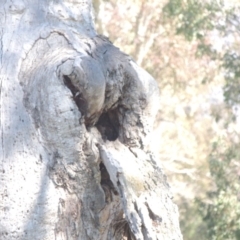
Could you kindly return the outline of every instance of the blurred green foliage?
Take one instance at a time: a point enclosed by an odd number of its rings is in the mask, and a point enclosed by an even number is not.
[[[226,83],[224,87],[224,91],[225,101],[231,106],[235,105],[240,103],[240,87],[239,89],[240,83],[240,57],[238,53],[236,52],[226,52],[223,57],[223,63],[222,65],[225,71],[225,79]]]
[[[213,30],[216,24],[214,20],[215,20],[215,13],[220,10],[220,6],[215,0],[210,3],[196,0],[189,0],[185,1],[181,0],[170,0],[163,9],[165,14],[168,19],[174,17],[178,20],[176,26],[176,34],[181,34],[185,36],[187,40],[199,39],[200,41],[204,36],[204,32],[207,30]]]
[[[240,35],[239,29],[233,27],[239,23],[240,15],[237,15],[239,8],[232,8],[225,11],[223,1],[221,4],[216,1],[204,2],[193,0],[181,1],[183,0],[170,0],[167,4],[164,9],[166,16],[172,18],[176,18],[176,34],[182,34],[189,42],[196,38],[199,41],[197,53],[198,58],[205,54],[212,57],[211,59],[221,62],[220,66],[224,74],[225,84],[223,88],[225,101],[230,107],[237,106],[240,102],[240,54],[239,49],[236,49],[236,42]],[[227,139],[228,148],[225,147],[226,143],[219,141],[214,143],[209,158],[209,167],[214,186],[212,191],[208,192],[204,199],[196,198],[196,203],[192,208],[188,210],[188,214],[197,213],[195,222],[189,228],[187,223],[182,223],[183,231],[188,235],[187,239],[231,240],[240,240],[240,144]],[[224,36],[227,47],[223,48],[218,54],[214,47],[214,43],[207,43],[206,38],[213,30],[218,31],[218,37]],[[228,45],[228,38],[231,34],[235,35],[235,39]],[[200,228],[205,229],[200,236],[197,232]],[[232,114],[232,120],[235,119],[233,111]],[[228,30],[233,28],[234,32]],[[203,217],[201,222],[199,216]]]
[[[187,0],[170,0],[163,9],[167,19],[174,18],[176,27],[176,34],[182,34],[189,42],[196,38],[198,41],[198,49],[196,52],[196,56],[200,57],[204,55],[210,56],[212,60],[216,60],[222,62],[221,66],[224,73],[225,80],[224,93],[226,103],[232,106],[240,103],[240,90],[239,86],[240,82],[240,58],[238,45],[232,40],[227,39],[234,35],[236,41],[240,41],[240,31],[239,27],[240,23],[240,7],[237,5],[226,9],[224,5],[224,1],[215,1],[213,0],[209,1]],[[219,38],[225,38],[225,48],[218,52],[214,49],[214,46],[217,42],[208,43],[206,40],[213,31],[217,32]],[[229,45],[228,41],[233,41]]]
[[[224,148],[224,144],[220,141],[213,144],[213,149],[211,154],[209,157],[209,163],[211,175],[215,184],[215,190],[207,193],[207,197],[205,200],[201,199],[196,199],[196,204],[198,207],[198,211],[202,218],[206,228],[207,239],[216,240],[240,240],[240,180],[239,157],[240,157],[239,144],[233,144],[225,149]]]

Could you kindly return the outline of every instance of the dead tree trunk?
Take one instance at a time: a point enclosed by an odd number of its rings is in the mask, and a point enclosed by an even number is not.
[[[70,240],[158,239],[175,240],[182,239],[179,228],[177,210],[171,199],[166,179],[150,149],[152,127],[159,103],[157,86],[153,78],[136,65],[132,59],[111,44],[108,40],[94,31],[91,0],[1,0],[0,13],[0,157],[0,240],[45,240]]]

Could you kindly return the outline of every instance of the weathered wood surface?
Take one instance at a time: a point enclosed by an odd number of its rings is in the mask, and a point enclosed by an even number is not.
[[[178,215],[176,207],[172,202],[167,182],[158,163],[150,149],[152,128],[159,102],[159,95],[157,85],[152,77],[136,65],[134,61],[115,47],[105,38],[95,33],[92,16],[92,8],[90,0],[39,1],[35,0],[1,0],[0,9],[0,173],[0,239],[42,240],[109,239],[158,239],[175,240],[182,239],[178,223]]]

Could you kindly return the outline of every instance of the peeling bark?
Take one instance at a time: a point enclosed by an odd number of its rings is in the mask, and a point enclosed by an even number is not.
[[[0,239],[39,239],[43,240],[88,239],[117,239],[182,239],[179,228],[177,208],[172,202],[166,179],[151,150],[151,133],[159,101],[158,87],[153,78],[143,70],[127,55],[123,53],[106,38],[95,33],[91,14],[92,6],[89,0],[36,1],[31,0],[5,0],[0,7],[1,44],[0,87],[1,140],[0,157]]]

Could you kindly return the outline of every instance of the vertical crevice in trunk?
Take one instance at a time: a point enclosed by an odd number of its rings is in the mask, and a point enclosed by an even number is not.
[[[126,219],[127,218],[122,217],[122,218],[115,221],[113,228],[114,226],[114,236],[116,236],[116,240],[123,240],[121,239],[130,240],[137,240],[132,232],[128,222]]]
[[[65,75],[64,77],[63,75],[64,83],[68,88],[71,92],[73,96],[73,100],[74,100],[79,110],[83,116],[86,114],[87,110],[88,107],[87,102],[82,95],[82,94],[79,89],[76,88],[71,81],[71,79],[67,76]]]
[[[113,184],[111,180],[108,172],[105,166],[102,162],[100,162],[99,167],[101,175],[101,180],[100,182],[101,186],[105,193],[105,199],[106,203],[109,203],[113,201],[113,197],[112,194],[117,195],[119,195]]]

